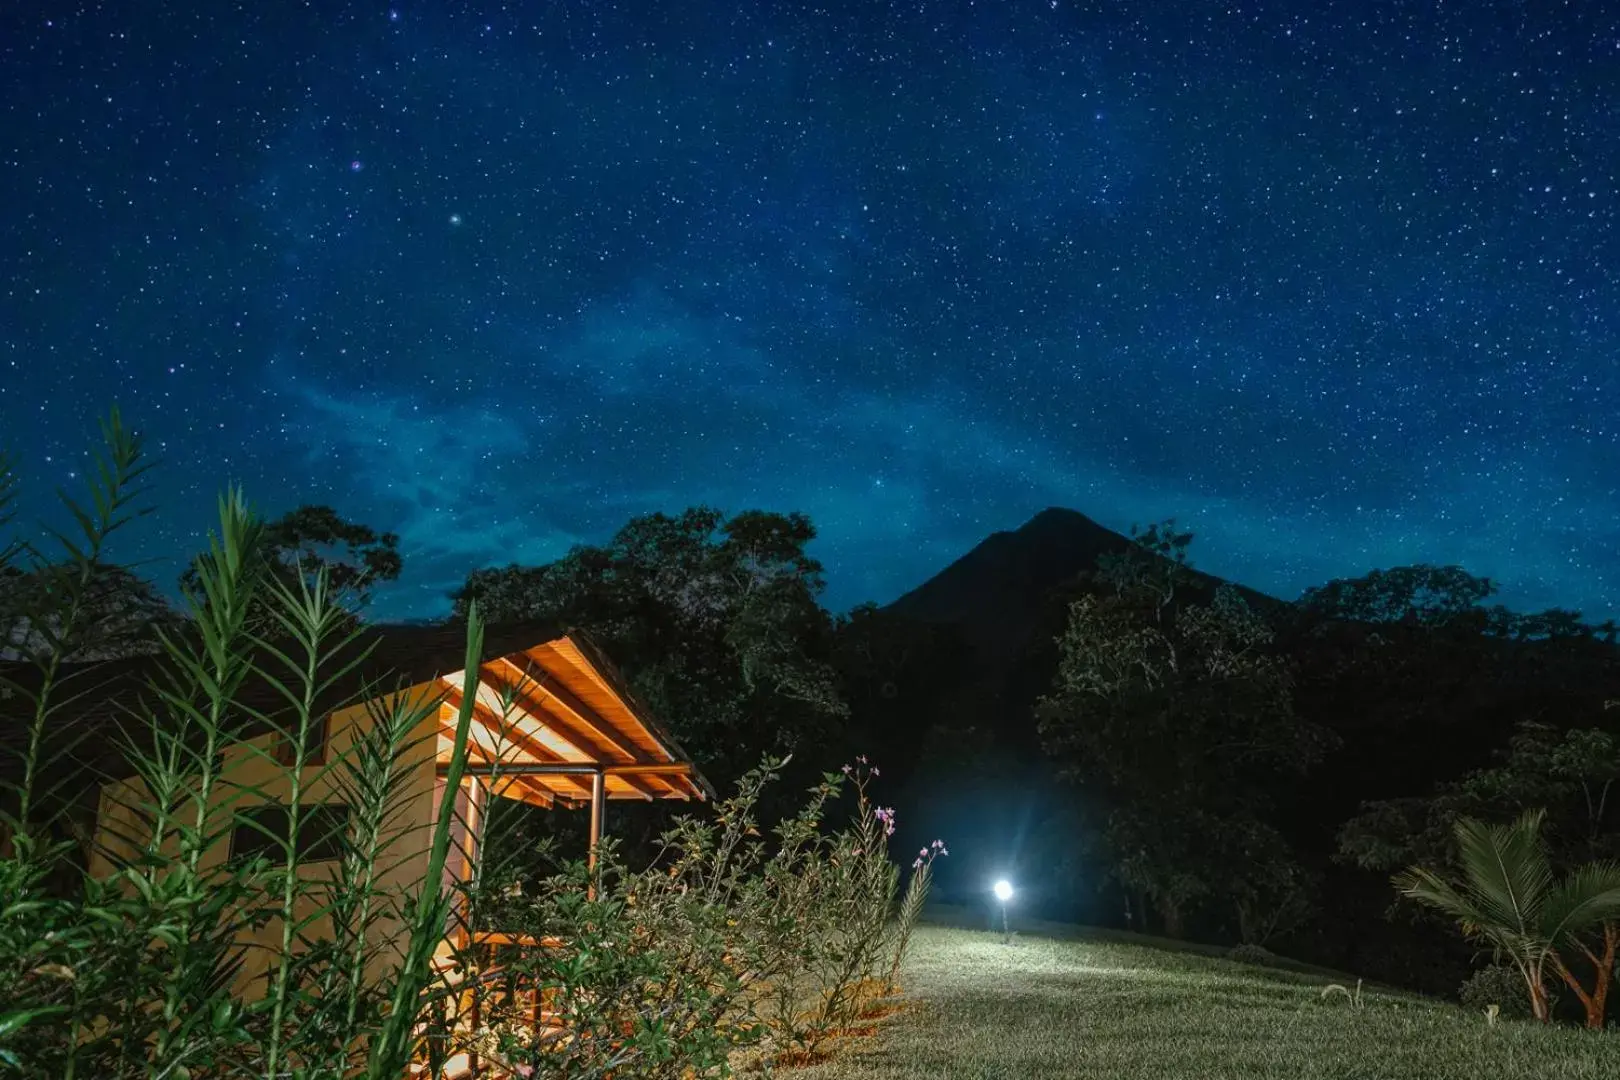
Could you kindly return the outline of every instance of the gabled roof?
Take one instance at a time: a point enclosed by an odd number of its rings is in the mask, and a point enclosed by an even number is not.
[[[631,692],[621,674],[587,634],[551,623],[525,622],[486,628],[480,677],[531,696],[518,720],[533,734],[532,720],[559,737],[549,740],[560,763],[597,764],[631,777],[638,767],[653,767],[671,778],[640,783],[614,782],[609,793],[618,797],[712,798],[712,791],[687,754]],[[134,719],[143,701],[151,701],[150,682],[166,676],[167,661],[158,655],[62,666],[49,729],[51,740],[69,749],[62,765],[87,769],[101,778],[131,775],[122,753],[123,735],[141,730]],[[450,692],[464,680],[466,642],[464,626],[368,625],[333,667],[355,660],[317,701],[317,712],[334,710],[383,693],[431,683]],[[25,695],[39,688],[39,672],[32,664],[0,663],[0,749],[20,750],[31,708]],[[238,695],[246,710],[274,714],[286,705],[264,680],[253,680]],[[597,730],[589,745],[579,746],[581,729]],[[563,729],[575,730],[571,744]]]
[[[591,795],[587,773],[601,772],[606,780],[605,796],[614,799],[707,798],[713,792],[676,742],[635,699],[613,667],[584,634],[567,633],[491,658],[481,665],[473,708],[469,758],[478,769],[522,777],[512,784],[496,784],[499,794],[550,806],[555,800],[582,801]],[[439,673],[434,689],[443,694],[439,759],[449,760],[456,710],[462,705],[469,681],[466,670]]]

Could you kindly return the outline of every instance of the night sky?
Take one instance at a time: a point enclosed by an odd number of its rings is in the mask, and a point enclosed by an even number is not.
[[[384,616],[432,616],[473,566],[548,560],[645,512],[696,504],[806,511],[818,525],[831,606],[893,599],[984,537],[1058,504],[1117,528],[1173,515],[1197,532],[1196,565],[1287,597],[1328,578],[1414,561],[1456,562],[1500,580],[1508,603],[1620,614],[1620,6],[1602,3],[1072,3],[1068,0],[667,3],[86,3],[7,0],[0,11],[0,441],[21,454],[34,510],[83,468],[96,417],[116,401],[165,462],[153,491],[163,510],[118,549],[166,584],[206,530],[217,490],[234,478],[267,513],[318,501],[401,535],[407,573],[380,601]]]

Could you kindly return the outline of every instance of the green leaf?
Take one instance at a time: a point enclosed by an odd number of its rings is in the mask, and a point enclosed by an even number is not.
[[[0,1014],[0,1039],[15,1035],[25,1027],[41,1017],[56,1015],[69,1011],[66,1006],[49,1006],[33,1009],[15,1010]]]

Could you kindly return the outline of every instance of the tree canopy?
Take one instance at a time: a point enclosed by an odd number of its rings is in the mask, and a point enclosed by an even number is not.
[[[1387,872],[1412,863],[1442,865],[1454,857],[1454,825],[1465,818],[1503,824],[1523,813],[1538,811],[1547,819],[1550,856],[1556,866],[1569,867],[1588,860],[1620,857],[1620,738],[1596,727],[1559,730],[1545,723],[1527,722],[1521,724],[1498,764],[1472,771],[1428,794],[1370,802],[1339,833],[1340,859],[1367,869]]]
[[[764,753],[790,752],[825,742],[848,713],[831,660],[834,623],[818,601],[823,585],[822,566],[805,552],[815,533],[807,516],[749,510],[730,516],[709,507],[692,507],[675,516],[658,513],[632,519],[606,545],[577,547],[552,564],[483,569],[473,572],[453,599],[459,617],[473,600],[491,622],[539,619],[589,631],[618,663],[633,686],[720,783],[742,773]]]
[[[397,535],[344,517],[328,505],[304,504],[264,524],[261,551],[269,573],[291,586],[301,574],[308,583],[319,573],[325,573],[327,587],[350,610],[357,613],[369,602],[376,585],[397,579],[404,568]],[[199,583],[195,563],[180,576],[182,592],[194,593]],[[266,624],[263,612],[252,615],[253,624],[263,631],[275,629]]]
[[[1138,551],[1103,565],[1097,578],[1106,591],[1083,596],[1071,605],[1052,690],[1036,707],[1044,746],[1096,810],[1095,818],[1120,883],[1143,894],[1157,908],[1168,932],[1179,933],[1191,906],[1217,896],[1234,902],[1239,923],[1257,929],[1271,921],[1261,910],[1296,902],[1300,878],[1283,839],[1266,815],[1277,776],[1299,774],[1319,758],[1330,742],[1324,730],[1295,716],[1289,663],[1273,649],[1272,629],[1233,589],[1221,587],[1209,603],[1190,602],[1185,550],[1191,537],[1166,524],[1138,535]]]

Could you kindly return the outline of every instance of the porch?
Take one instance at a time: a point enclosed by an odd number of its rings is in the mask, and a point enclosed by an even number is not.
[[[467,765],[457,795],[451,855],[445,869],[446,889],[471,880],[492,798],[505,798],[542,807],[588,811],[589,860],[593,875],[609,801],[706,800],[714,793],[691,760],[626,687],[617,672],[587,638],[568,633],[485,661],[473,680],[464,671],[438,677],[435,690],[441,694],[433,806],[441,806],[458,713],[472,695]],[[564,1034],[540,991],[513,974],[504,961],[525,950],[558,948],[562,940],[495,929],[472,930],[458,911],[434,960],[441,988],[450,988],[454,1011],[448,1025],[456,1034],[470,1036],[486,1023],[486,1006],[497,1002],[504,1016],[521,1015],[537,1033]],[[506,1075],[490,1071],[475,1051],[461,1050],[449,1058],[446,1076]],[[456,956],[479,956],[476,974],[462,971]]]

